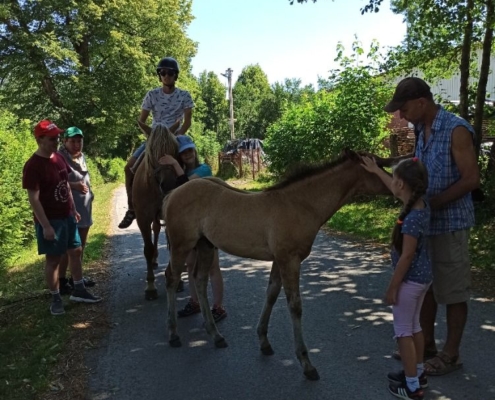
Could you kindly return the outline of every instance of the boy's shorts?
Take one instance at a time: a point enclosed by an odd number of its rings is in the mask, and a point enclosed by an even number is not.
[[[432,287],[436,301],[440,304],[454,304],[468,301],[470,297],[471,276],[470,267],[470,261],[468,248],[469,230],[461,230],[432,236],[428,237],[432,264],[433,280]]]
[[[43,235],[43,229],[37,221],[35,224],[36,235],[38,247],[38,255],[51,255],[60,256],[66,253],[68,249],[74,249],[79,247],[82,245],[76,222],[74,216],[70,216],[64,219],[59,219],[49,220],[50,225],[52,226],[55,232],[55,240],[51,241],[45,239]]]

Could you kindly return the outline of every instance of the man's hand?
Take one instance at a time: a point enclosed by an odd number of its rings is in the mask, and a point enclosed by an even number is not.
[[[55,232],[52,226],[50,224],[47,228],[43,228],[43,236],[45,240],[50,241],[54,241],[55,239]]]

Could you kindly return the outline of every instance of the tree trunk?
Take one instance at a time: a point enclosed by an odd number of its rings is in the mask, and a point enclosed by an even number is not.
[[[468,96],[470,69],[471,46],[472,42],[473,26],[473,16],[472,14],[474,6],[474,0],[468,0],[466,6],[466,24],[464,28],[464,35],[461,55],[460,72],[460,86],[459,101],[460,99],[459,110],[460,116],[469,121],[469,101]]]
[[[495,15],[494,0],[486,0],[486,10],[485,33],[483,44],[481,67],[476,97],[476,101],[474,121],[475,139],[475,147],[477,158],[479,156],[482,138],[482,127],[484,108],[486,97],[486,90],[490,66],[490,56],[493,39],[493,26],[495,19]]]

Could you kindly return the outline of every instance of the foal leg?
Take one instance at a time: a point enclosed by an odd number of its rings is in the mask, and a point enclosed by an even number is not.
[[[286,263],[280,270],[282,281],[288,304],[293,324],[293,331],[296,350],[296,355],[303,368],[304,374],[309,380],[319,380],[319,375],[316,369],[310,362],[307,349],[303,337],[301,318],[302,316],[302,307],[299,284],[300,265],[300,261],[293,259]]]
[[[176,299],[176,292],[180,279],[181,274],[184,268],[186,258],[188,254],[183,252],[179,253],[171,251],[171,260],[168,265],[165,272],[167,296],[168,315],[167,324],[168,325],[169,341],[170,346],[175,347],[181,347],[181,343],[180,338],[177,332],[177,322]]]
[[[158,243],[161,227],[159,219],[154,219],[153,224],[152,222],[153,238],[153,246],[154,250],[152,259],[152,263],[153,269],[157,269],[158,267]]]
[[[208,333],[212,337],[217,348],[223,348],[227,347],[227,343],[224,338],[219,332],[217,328],[212,314],[210,308],[207,296],[207,288],[210,271],[212,267],[214,259],[214,254],[215,250],[212,244],[206,239],[203,238],[198,241],[197,248],[197,259],[196,263],[197,269],[197,277],[195,277],[195,282],[198,299],[205,323],[205,327]]]
[[[269,321],[273,307],[276,302],[280,292],[282,284],[280,273],[277,263],[274,261],[272,265],[269,281],[266,293],[266,298],[262,312],[258,323],[257,332],[259,339],[261,352],[265,355],[273,355],[274,353],[267,336]]]

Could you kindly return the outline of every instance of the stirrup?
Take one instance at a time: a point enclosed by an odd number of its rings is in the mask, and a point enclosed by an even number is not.
[[[132,223],[136,216],[135,217],[135,212],[132,210],[128,210],[125,215],[123,219],[118,226],[120,229],[124,229],[129,227]]]

